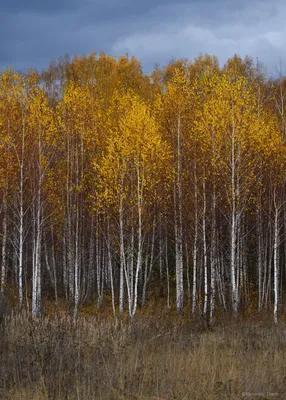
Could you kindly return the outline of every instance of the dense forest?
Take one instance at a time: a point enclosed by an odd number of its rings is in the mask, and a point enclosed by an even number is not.
[[[154,296],[161,299],[160,305],[184,313],[203,315],[211,324],[218,310],[230,311],[235,318],[254,303],[256,311],[271,310],[275,321],[285,308],[286,260],[286,147],[285,143],[286,81],[282,73],[274,79],[268,78],[259,63],[235,56],[220,67],[217,58],[206,55],[191,61],[185,59],[170,62],[164,69],[157,68],[149,75],[143,74],[141,63],[134,58],[92,54],[88,56],[58,59],[40,74],[33,70],[22,73],[9,69],[0,74],[0,192],[1,210],[0,263],[1,291],[3,295],[12,290],[17,294],[18,309],[28,308],[34,317],[42,315],[44,298],[70,303],[75,318],[82,303],[93,303],[100,308],[109,306],[117,319],[125,313],[132,319]]]

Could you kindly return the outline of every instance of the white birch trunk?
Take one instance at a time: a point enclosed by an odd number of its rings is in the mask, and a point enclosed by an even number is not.
[[[212,323],[214,314],[215,300],[215,288],[216,258],[217,257],[216,250],[216,214],[215,216],[216,208],[216,195],[215,191],[213,191],[212,196],[212,222],[211,243],[211,258],[210,262],[211,274],[210,297],[210,323]]]
[[[142,298],[142,308],[143,308],[145,303],[146,297],[146,291],[148,282],[151,276],[152,271],[153,267],[154,252],[155,240],[156,217],[155,215],[154,215],[153,223],[152,236],[151,249],[150,253],[150,257],[149,268],[148,267],[148,255],[147,255],[145,264],[144,279],[143,289]],[[147,248],[148,250],[148,245]]]
[[[4,190],[3,211],[3,220],[2,247],[2,251],[1,272],[1,293],[3,294],[5,290],[6,281],[7,267],[7,257],[6,253],[7,239],[7,179],[6,182],[6,186]]]
[[[42,231],[42,198],[41,194],[42,186],[42,148],[41,135],[39,131],[38,138],[38,177],[37,188],[34,217],[34,254],[33,277],[32,300],[32,316],[38,318],[41,314],[41,253]]]
[[[192,300],[192,314],[195,314],[197,293],[196,294],[197,288],[197,255],[198,251],[197,247],[198,237],[198,195],[197,174],[197,167],[196,156],[195,154],[194,167],[194,173],[195,189],[194,187],[195,194],[194,192],[195,200],[195,209],[194,211],[195,215],[195,219],[194,223],[195,227],[194,238],[193,259],[193,281]]]
[[[169,271],[168,254],[168,243],[167,228],[167,224],[165,224],[165,259],[166,269],[167,287],[167,305],[168,311],[170,308],[170,286]]]
[[[116,314],[115,302],[114,289],[113,273],[112,260],[111,249],[110,238],[110,234],[109,219],[108,221],[108,225],[107,229],[108,229],[107,237],[107,241],[108,259],[108,266],[110,282],[112,299],[112,306],[113,314],[115,322],[116,322],[117,319]]]
[[[236,276],[236,264],[235,266],[236,258],[236,247],[237,239],[236,235],[237,225],[237,221],[236,198],[236,181],[235,179],[236,175],[235,152],[235,135],[234,116],[233,121],[231,143],[231,197],[232,197],[231,201],[232,205],[231,216],[231,256],[230,261],[231,277],[232,299],[232,308],[235,318],[237,317],[238,309],[237,295]]]
[[[278,252],[279,244],[279,209],[276,203],[276,199],[274,198],[275,205],[274,226],[274,246],[273,244],[274,260],[274,322],[277,323],[278,321],[278,312],[279,290],[279,256]]]
[[[263,293],[262,288],[262,270],[263,266],[262,261],[262,251],[263,253],[262,244],[262,231],[261,210],[261,199],[260,201],[258,215],[257,220],[258,218],[257,225],[257,229],[258,243],[257,241],[258,246],[257,250],[258,254],[258,311],[261,312],[262,310]]]
[[[56,265],[55,253],[54,236],[53,227],[51,228],[52,242],[52,260],[53,272],[54,282],[55,300],[57,306],[58,304],[58,283]]]
[[[203,184],[203,219],[202,223],[203,233],[203,254],[204,274],[204,302],[203,313],[206,317],[207,310],[208,300],[209,293],[208,292],[208,277],[207,258],[207,254],[206,233],[206,196],[205,179],[205,175],[204,173]]]
[[[176,260],[176,303],[177,313],[181,314],[183,310],[184,300],[183,275],[183,239],[182,216],[182,167],[181,144],[181,117],[180,112],[178,116],[177,137],[177,179],[178,201],[178,222],[175,224],[177,228],[176,241],[176,253],[177,251]]]
[[[139,274],[141,270],[142,258],[142,219],[143,199],[144,177],[144,169],[141,178],[140,173],[140,167],[138,166],[136,167],[137,173],[137,195],[138,217],[138,245],[137,260],[135,276],[134,291],[134,299],[132,313],[132,320],[134,317],[136,312],[138,299],[138,290]]]
[[[120,196],[119,213],[120,240],[120,271],[119,292],[119,306],[120,316],[122,317],[124,309],[124,277],[125,259],[124,240],[123,219],[123,195],[121,192]],[[122,178],[122,182],[123,184],[123,180]]]
[[[78,155],[78,152],[76,149],[76,188],[75,186],[76,194],[76,213],[75,218],[76,216],[75,237],[75,246],[74,269],[74,284],[75,282],[74,291],[74,319],[76,319],[78,312],[80,291],[80,287],[79,256],[79,239],[80,241],[79,234],[79,196],[78,191],[79,181]]]
[[[23,259],[24,237],[24,198],[23,194],[24,188],[24,163],[25,141],[25,131],[23,125],[22,134],[21,152],[20,167],[20,177],[19,206],[19,245],[18,268],[19,290],[19,308],[21,312],[23,305]]]

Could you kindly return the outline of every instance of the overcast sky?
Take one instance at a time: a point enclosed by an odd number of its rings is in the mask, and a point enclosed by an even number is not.
[[[102,51],[117,56],[127,53],[133,55],[141,61],[145,72],[150,72],[156,62],[164,65],[173,58],[185,57],[192,59],[203,53],[216,55],[222,64],[236,52],[243,57],[247,54],[264,62],[270,72],[281,58],[286,63],[286,2],[281,0],[183,0],[178,2],[174,0],[24,0],[0,0],[0,68],[13,67],[18,69],[33,68],[41,69],[47,66],[49,61],[63,55],[88,54],[94,50],[98,53]]]

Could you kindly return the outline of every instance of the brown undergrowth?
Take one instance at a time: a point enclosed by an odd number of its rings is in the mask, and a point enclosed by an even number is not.
[[[207,328],[202,320],[194,321],[167,315],[160,317],[141,314],[131,325],[128,321],[115,323],[105,316],[79,317],[76,323],[62,312],[61,316],[46,317],[34,322],[29,315],[10,315],[0,329],[0,398],[26,400],[71,399],[82,400],[97,399],[132,400],[155,399],[159,400],[168,399],[250,399],[282,399],[286,398],[286,324],[282,322],[275,326],[268,322],[218,322],[211,328]]]

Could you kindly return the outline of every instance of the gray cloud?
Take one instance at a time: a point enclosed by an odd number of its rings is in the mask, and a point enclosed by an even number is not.
[[[187,57],[191,59],[202,53],[216,54],[223,63],[236,52],[242,56],[249,55],[255,58],[257,57],[267,64],[270,71],[279,58],[285,56],[284,44],[286,37],[286,31],[284,27],[284,21],[286,13],[286,5],[283,1],[272,4],[266,2],[240,3],[239,7],[231,2],[219,2],[211,3],[209,7],[206,2],[204,4],[187,7],[183,5],[171,7],[168,14],[174,16],[167,21],[160,21],[150,29],[138,31],[117,40],[112,47],[113,53],[129,52],[142,59],[148,64],[154,59],[163,60],[169,57]]]
[[[285,58],[284,44],[286,39],[286,31],[284,24],[286,13],[286,4],[281,0],[269,2],[262,0],[247,1],[211,0],[183,1],[179,3],[174,0],[141,1],[129,0],[71,0],[42,2],[34,0],[25,1],[17,0],[2,0],[0,12],[0,33],[1,37],[0,68],[11,66],[21,69],[30,67],[45,68],[51,59],[67,54],[79,54],[104,51],[118,56],[127,53],[135,56],[142,62],[146,73],[151,70],[155,62],[166,64],[171,58],[187,57],[191,59],[202,53],[217,55],[222,63],[235,53],[257,57],[267,64],[270,71],[280,57]]]
[[[60,12],[64,12],[72,10],[75,10],[79,8],[81,3],[79,0],[51,0],[47,1],[35,0],[30,0],[26,1],[20,0],[1,0],[1,13],[23,13],[52,14],[56,14]],[[85,0],[82,1],[85,2]]]

